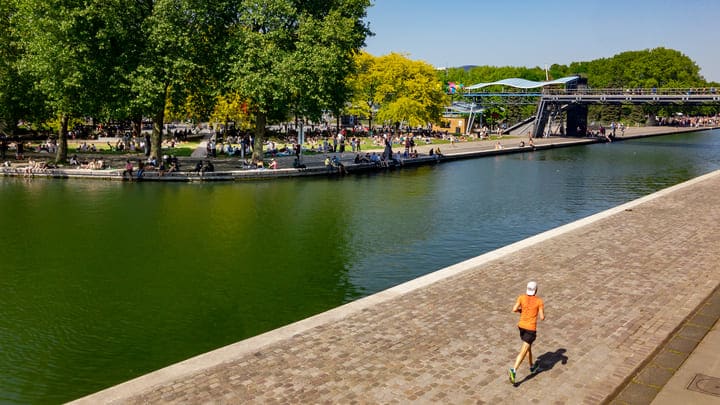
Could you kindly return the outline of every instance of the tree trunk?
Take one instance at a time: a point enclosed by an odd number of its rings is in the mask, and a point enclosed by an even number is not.
[[[263,150],[264,137],[265,133],[265,129],[267,118],[265,113],[260,112],[256,112],[255,132],[255,136],[253,148],[253,155],[252,157],[254,162],[262,162],[264,157]]]
[[[163,137],[164,117],[165,107],[167,103],[169,85],[165,83],[162,99],[162,103],[158,107],[156,114],[153,119],[153,128],[151,140],[151,148],[150,155],[160,160],[161,159],[162,143]]]
[[[136,137],[138,140],[141,136],[142,128],[142,117],[140,116],[141,117],[136,117],[131,120],[131,128],[132,136]]]
[[[369,136],[373,135],[372,126],[373,115],[373,111],[372,109],[373,105],[372,101],[370,101],[366,104],[368,105],[368,110],[369,114],[368,115],[369,119],[368,128],[368,134]]]
[[[156,114],[153,120],[153,128],[151,140],[151,146],[150,155],[158,159],[158,161],[161,157],[160,153],[162,149],[162,140],[164,121],[164,106]]]
[[[61,118],[61,126],[59,132],[57,149],[56,158],[56,163],[63,163],[67,161],[68,149],[68,127],[69,117],[67,114],[63,114]]]

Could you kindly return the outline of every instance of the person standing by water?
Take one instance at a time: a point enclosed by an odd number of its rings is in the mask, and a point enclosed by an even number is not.
[[[526,356],[528,357],[531,373],[535,373],[538,369],[539,365],[533,362],[532,345],[536,338],[537,323],[538,315],[543,322],[545,320],[544,307],[544,303],[542,299],[536,295],[538,287],[536,281],[530,281],[527,285],[526,294],[522,295],[518,297],[511,311],[521,313],[518,325],[521,340],[523,341],[521,348],[513,367],[509,369],[509,378],[511,383],[515,385],[516,377],[516,371]]]

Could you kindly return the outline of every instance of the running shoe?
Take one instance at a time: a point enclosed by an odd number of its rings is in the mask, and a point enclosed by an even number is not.
[[[512,384],[515,384],[516,378],[516,373],[515,369],[511,368],[510,368],[508,372],[509,374],[509,379]]]
[[[530,368],[530,372],[534,374],[535,373],[539,370],[539,365],[536,361]]]

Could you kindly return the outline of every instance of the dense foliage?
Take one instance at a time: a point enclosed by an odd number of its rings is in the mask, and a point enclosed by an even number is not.
[[[661,47],[653,49],[623,52],[612,57],[585,62],[574,62],[569,65],[553,65],[548,68],[548,74],[551,79],[574,75],[582,75],[588,79],[588,86],[596,88],[682,88],[712,86],[719,83],[708,83],[700,74],[700,69],[690,58],[678,51]],[[463,83],[467,85],[515,77],[538,81],[546,80],[546,70],[541,67],[530,68],[518,67],[475,66],[468,68],[450,68],[438,72],[439,79],[448,82]]]
[[[400,54],[392,53],[378,58],[366,53],[362,53],[357,56],[356,63],[358,67],[357,74],[350,76],[349,83],[353,94],[347,112],[368,118],[371,126],[374,117],[381,123],[397,126],[401,124],[420,127],[430,122],[437,122],[440,118],[445,101],[441,83],[436,80],[434,68],[429,64],[419,61],[413,61]]]
[[[18,121],[60,122],[57,160],[65,161],[68,126],[73,119],[89,117],[99,121],[120,120],[138,123],[145,117],[153,120],[152,155],[157,156],[161,148],[163,124],[167,116],[204,120],[213,115],[253,114],[258,128],[256,138],[261,146],[266,119],[284,119],[293,114],[316,119],[324,109],[339,112],[350,95],[345,78],[354,70],[353,58],[370,33],[363,19],[371,0],[5,0],[0,5],[0,129],[12,134]]]
[[[661,47],[653,49],[623,52],[612,57],[585,62],[574,62],[567,66],[555,64],[546,69],[540,68],[477,66],[466,68],[450,68],[438,72],[438,79],[446,85],[451,82],[467,85],[491,82],[507,78],[521,78],[538,81],[576,75],[586,77],[590,88],[611,88],[624,89],[647,88],[671,88],[678,89],[712,87],[720,87],[718,83],[706,81],[700,74],[700,68],[690,58],[678,51]],[[691,114],[712,114],[718,112],[718,107],[713,106],[703,107],[684,106],[680,107],[637,105],[609,106],[591,106],[589,114],[589,120],[606,122],[624,119],[634,122],[644,121],[645,117],[652,114],[667,115],[679,110]],[[531,105],[526,107],[491,108],[487,115],[497,117],[501,120],[531,115],[535,110]]]
[[[262,160],[262,146],[266,122],[270,119],[284,119],[289,114],[318,119],[324,109],[338,112],[349,95],[345,79],[354,70],[353,56],[364,43],[369,31],[362,21],[370,0],[339,0],[329,1],[307,0],[242,0],[239,5],[239,19],[231,31],[228,48],[230,76],[228,82],[229,89],[247,99],[252,113],[255,118],[255,145],[252,156],[256,160]]]

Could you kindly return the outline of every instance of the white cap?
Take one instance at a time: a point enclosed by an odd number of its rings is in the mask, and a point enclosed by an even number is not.
[[[527,292],[526,290],[527,295],[532,296],[536,294],[537,288],[537,283],[534,281],[530,281],[527,285]]]

